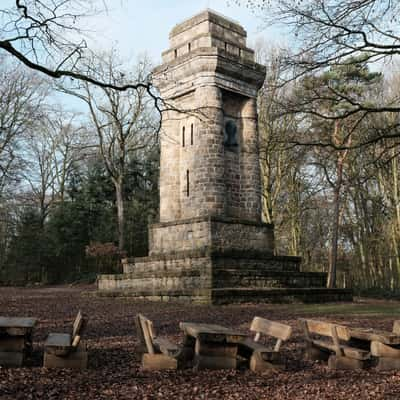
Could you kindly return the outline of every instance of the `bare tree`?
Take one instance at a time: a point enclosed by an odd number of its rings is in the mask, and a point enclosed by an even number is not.
[[[400,55],[400,2],[391,0],[303,0],[237,0],[236,3],[245,4],[261,16],[268,25],[275,25],[281,29],[289,32],[291,51],[287,51],[284,61],[285,68],[277,82],[279,86],[305,78],[322,74],[329,68],[354,66],[362,62],[370,66],[390,68],[391,63]],[[353,114],[360,118],[365,114],[392,113],[398,116],[400,112],[400,95],[398,91],[389,98],[380,96],[366,97],[347,92],[345,89],[332,85],[325,94],[326,98],[338,102],[344,102],[348,105],[339,113],[328,110],[315,110],[314,104],[321,100],[318,94],[310,92],[308,97],[298,104],[304,113],[318,113],[320,117],[330,120],[342,119]],[[384,127],[370,136],[366,136],[359,142],[353,142],[351,146],[355,147],[373,144],[382,139],[400,137],[400,125],[399,118],[391,125]],[[292,107],[283,107],[282,112],[296,112]],[[321,144],[335,147],[334,143],[328,142]]]
[[[37,122],[41,117],[42,113],[42,106],[48,90],[48,85],[31,73],[27,73],[16,67],[15,63],[9,63],[5,61],[4,57],[0,57],[0,196],[6,184],[6,183],[13,179],[17,179],[17,167],[20,166],[21,158],[21,153],[19,147],[24,136],[33,130]]]
[[[123,251],[125,244],[124,226],[125,222],[124,213],[124,184],[126,177],[127,162],[131,156],[147,149],[155,143],[159,122],[154,116],[152,109],[152,101],[144,87],[135,91],[118,92],[106,87],[94,87],[85,82],[80,90],[74,91],[64,88],[63,91],[73,95],[84,101],[88,105],[91,124],[91,128],[97,135],[99,151],[115,189],[117,212],[119,249]],[[149,65],[147,60],[141,61],[134,67],[127,69],[132,72],[121,73],[122,67],[115,52],[112,52],[93,59],[97,66],[96,71],[99,80],[106,80],[117,86],[130,79],[140,80],[148,73]]]
[[[57,201],[63,203],[65,198],[66,190],[66,184],[69,179],[73,168],[73,164],[84,158],[86,154],[85,149],[91,145],[90,140],[87,136],[87,131],[86,127],[82,125],[81,115],[74,112],[68,112],[58,107],[51,110],[47,119],[46,125],[49,132],[48,140],[52,143],[52,158],[55,178],[54,183],[57,189]]]
[[[134,90],[145,90],[152,99],[156,108],[161,112],[163,105],[152,85],[150,75],[140,76],[141,81],[124,82],[124,83],[100,79],[89,62],[92,55],[88,47],[81,27],[86,17],[104,11],[106,0],[16,0],[7,7],[0,10],[0,50],[16,59],[26,66],[55,79],[69,78],[73,80],[82,81],[102,87],[119,91]]]
[[[53,203],[57,199],[56,178],[54,164],[56,149],[56,145],[50,129],[49,131],[43,122],[42,126],[35,131],[25,142],[25,154],[27,167],[25,169],[23,183],[27,183],[28,187],[24,188],[24,192],[23,196],[26,202],[31,204],[39,210],[40,222],[40,227],[43,228],[47,216]]]
[[[74,162],[80,159],[83,145],[81,133],[84,129],[81,125],[73,121],[78,115],[64,111],[59,108],[47,108],[46,115],[36,124],[35,129],[28,134],[23,140],[25,168],[22,172],[23,178],[21,185],[24,200],[39,210],[40,220],[42,228],[53,204],[64,202],[65,192],[65,186],[71,172]]]

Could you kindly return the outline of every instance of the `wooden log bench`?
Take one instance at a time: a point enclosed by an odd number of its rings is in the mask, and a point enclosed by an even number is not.
[[[394,322],[392,333],[393,333],[397,336],[397,340],[395,339],[389,341],[393,343],[387,344],[388,340],[385,339],[387,335],[379,335],[384,337],[382,338],[376,337],[371,342],[371,354],[378,359],[377,365],[377,369],[382,371],[387,370],[400,369],[400,319]],[[394,337],[390,335],[392,338]]]
[[[0,367],[19,367],[23,365],[26,355],[30,353],[32,349],[32,341],[33,329],[37,322],[35,318],[4,317],[0,317]]]
[[[156,336],[152,321],[141,314],[137,314],[135,318],[136,331],[140,344],[140,349],[142,353],[142,370],[166,370],[170,369],[175,370],[178,366],[178,357],[180,353],[180,349],[178,346],[167,339]]]
[[[348,343],[351,337],[349,330],[346,326],[321,321],[306,319],[299,319],[302,325],[305,338],[307,344],[306,353],[309,358],[315,360],[328,360],[328,365],[330,369],[359,369],[363,368],[367,365],[371,355],[369,351],[351,346]]]
[[[45,349],[43,366],[46,368],[60,368],[83,369],[87,368],[88,355],[86,347],[81,340],[82,334],[87,321],[79,310],[74,322],[71,333],[50,333],[47,338],[44,345]]]
[[[254,339],[248,338],[238,344],[238,355],[249,360],[249,367],[252,371],[257,372],[263,371],[269,369],[283,369],[285,366],[284,362],[281,356],[280,349],[283,342],[289,339],[292,333],[292,327],[288,325],[272,321],[259,317],[255,317],[252,322],[249,330],[256,333]],[[260,340],[263,336],[277,339],[273,348],[272,348],[261,343]]]
[[[238,344],[246,339],[247,335],[234,329],[225,327],[217,324],[181,322],[180,327],[185,335],[183,351],[187,351],[186,355],[189,357],[191,350],[192,354],[192,365],[195,370],[210,369],[237,369]]]

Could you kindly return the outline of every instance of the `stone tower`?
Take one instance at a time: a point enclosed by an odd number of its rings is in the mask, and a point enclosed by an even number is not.
[[[161,138],[160,185],[160,224],[152,227],[150,251],[151,255],[172,251],[201,249],[205,247],[245,251],[254,249],[273,252],[273,228],[261,223],[261,195],[257,122],[257,93],[264,80],[266,68],[254,62],[254,51],[246,47],[246,32],[240,25],[207,9],[200,14],[176,26],[170,34],[170,48],[163,53],[163,64],[154,70],[154,82],[170,110],[163,115]],[[217,236],[211,232],[216,226],[225,233]]]
[[[265,76],[265,67],[254,62],[254,51],[246,47],[246,31],[236,23],[207,10],[175,27],[170,34],[170,48],[163,53],[163,65],[154,71],[154,80],[163,98],[181,112],[169,112],[164,116],[161,146],[160,205],[160,223],[198,217],[232,217],[260,223],[261,209],[260,178],[259,171],[256,98]]]
[[[149,227],[149,257],[123,260],[124,273],[119,275],[100,275],[98,282],[100,291],[116,293],[155,300],[180,300],[216,303],[292,298],[311,299],[314,293],[318,301],[350,298],[350,292],[324,289],[327,274],[300,272],[300,258],[294,257],[274,256],[273,226],[261,221],[261,185],[259,159],[257,120],[257,93],[265,78],[265,68],[254,61],[254,51],[246,46],[246,31],[237,23],[210,10],[206,10],[174,27],[170,34],[170,48],[163,53],[163,64],[153,71],[154,84],[158,87],[168,109],[163,116],[161,136],[160,187],[160,222]]]

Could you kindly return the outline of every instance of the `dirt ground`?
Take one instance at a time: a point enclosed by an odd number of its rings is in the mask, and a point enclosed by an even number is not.
[[[379,372],[372,369],[352,372],[344,371],[329,371],[324,363],[305,361],[302,354],[304,346],[297,319],[301,317],[315,317],[357,326],[373,327],[390,330],[394,319],[400,319],[400,302],[359,301],[354,304],[305,305],[297,304],[290,305],[254,304],[223,306],[208,306],[138,302],[127,299],[89,297],[81,294],[94,289],[87,287],[53,287],[28,289],[14,288],[0,288],[0,315],[37,317],[39,322],[34,334],[34,352],[24,368],[0,368],[0,399],[186,399],[400,399],[400,372]],[[133,316],[139,311],[153,320],[158,333],[178,343],[183,339],[178,326],[180,321],[217,323],[247,331],[250,322],[255,315],[291,324],[295,328],[293,338],[283,346],[288,365],[286,372],[254,373],[248,370],[195,372],[190,369],[170,372],[141,372]],[[51,370],[42,368],[43,342],[48,332],[67,332],[79,308],[90,318],[84,337],[89,350],[89,368],[85,371]]]

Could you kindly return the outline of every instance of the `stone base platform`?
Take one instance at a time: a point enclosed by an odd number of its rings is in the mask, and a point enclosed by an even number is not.
[[[221,252],[259,252],[273,254],[274,242],[273,225],[269,224],[252,222],[237,218],[205,217],[201,217],[168,222],[153,224],[149,226],[149,255],[152,256],[169,254],[178,251],[189,251],[209,249]]]
[[[116,275],[99,275],[98,280],[99,295],[114,296],[123,296],[158,301],[178,301],[214,304],[252,302],[279,302],[302,301],[307,302],[352,301],[352,294],[350,290],[326,289],[326,273],[300,272],[300,257],[274,256],[268,252],[216,251],[205,249],[204,250],[188,251],[124,260],[124,273]]]
[[[353,294],[351,289],[304,288],[224,288],[222,289],[194,290],[154,291],[139,291],[128,289],[90,292],[90,295],[94,295],[98,297],[124,297],[139,301],[174,302],[221,305],[226,304],[251,303],[293,303],[297,302],[304,303],[350,302],[353,300]]]

